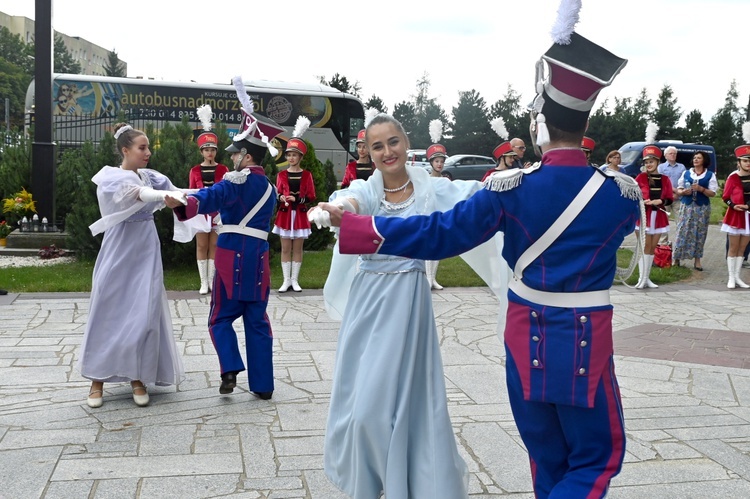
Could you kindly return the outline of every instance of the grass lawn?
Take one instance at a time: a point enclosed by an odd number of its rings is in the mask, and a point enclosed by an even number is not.
[[[71,263],[36,267],[0,268],[0,288],[16,293],[27,292],[90,292],[93,262],[75,261]],[[482,287],[486,285],[467,264],[459,257],[442,260],[438,269],[437,279],[440,284],[447,287]],[[325,283],[330,265],[332,250],[313,252],[306,252],[300,274],[300,285],[305,289],[321,289]],[[191,266],[187,268],[165,269],[165,285],[168,290],[175,291],[197,290],[199,286],[197,267]],[[692,273],[687,267],[673,267],[664,269],[653,266],[650,278],[658,285],[687,279]],[[272,289],[279,289],[282,279],[279,257],[277,254],[271,261],[272,281]],[[633,252],[623,248],[618,253],[618,267],[627,267]],[[626,282],[632,286],[638,279],[637,269]]]
[[[93,267],[93,262],[76,261],[71,263],[34,267],[0,268],[0,288],[16,293],[27,292],[90,292]],[[484,283],[460,257],[457,257],[441,261],[436,278],[441,285],[451,287],[463,287],[484,286]],[[332,250],[312,252],[305,252],[304,259],[300,274],[300,285],[307,289],[321,289],[325,282],[330,266]],[[178,291],[197,290],[200,285],[197,267],[192,265],[186,268],[165,269],[165,286],[167,290]],[[271,260],[272,289],[278,289],[281,285],[283,278],[278,254]]]

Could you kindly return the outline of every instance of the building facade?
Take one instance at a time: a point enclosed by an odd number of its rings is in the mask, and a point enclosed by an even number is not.
[[[105,67],[108,63],[110,50],[99,46],[82,38],[69,36],[54,30],[55,35],[61,37],[66,48],[74,60],[80,64],[82,74],[97,75],[106,75]],[[34,43],[35,22],[27,17],[13,16],[0,12],[0,27],[7,27],[11,33],[19,35],[24,43]],[[125,74],[127,74],[127,65],[123,60],[118,61],[125,67]]]

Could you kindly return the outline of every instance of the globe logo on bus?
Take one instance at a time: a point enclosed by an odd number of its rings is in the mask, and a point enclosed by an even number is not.
[[[292,113],[293,107],[290,101],[281,96],[274,96],[269,101],[266,107],[266,112],[267,116],[278,123],[283,123],[289,120]]]

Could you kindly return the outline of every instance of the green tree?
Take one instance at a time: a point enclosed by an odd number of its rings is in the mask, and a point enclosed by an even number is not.
[[[54,63],[53,61],[54,68],[54,72],[59,73],[76,74],[80,74],[82,71],[80,64],[74,60],[64,43],[63,38],[59,35],[55,33],[54,42]]]
[[[197,145],[193,139],[193,130],[186,115],[181,122],[174,126],[168,123],[157,132],[152,124],[147,124],[145,132],[149,139],[153,152],[148,166],[167,176],[176,187],[186,188],[189,184],[189,174],[190,168],[201,161],[201,156]],[[162,259],[166,268],[185,266],[194,266],[195,256],[195,241],[183,244],[173,242],[174,222],[172,210],[163,209],[155,213],[155,220],[161,244]]]
[[[373,94],[368,101],[364,103],[364,109],[374,108],[384,113],[388,113],[388,109],[383,100],[379,97]]]
[[[659,129],[658,135],[660,139],[676,139],[682,136],[683,131],[678,125],[682,114],[673,91],[669,85],[664,85],[659,94],[656,101],[655,108],[652,114],[651,119],[658,125]]]
[[[411,144],[411,131],[416,129],[419,123],[413,103],[406,101],[397,104],[394,108],[393,117],[400,122],[409,136]],[[415,147],[412,143],[410,147]]]
[[[355,96],[360,97],[361,87],[360,83],[358,82],[351,83],[345,76],[335,73],[331,79],[327,81],[324,75],[319,78],[320,83],[330,86],[339,90],[342,92],[350,94]]]
[[[446,113],[433,97],[430,97],[429,92],[430,82],[428,73],[425,72],[417,82],[416,90],[416,94],[411,96],[411,101],[409,101],[410,108],[402,108],[405,118],[409,119],[408,124],[402,122],[409,136],[411,147],[415,149],[426,149],[433,142],[429,134],[429,125],[432,120],[439,120],[443,125],[443,136],[447,138],[450,134],[450,124]],[[410,119],[408,111],[413,110],[413,119]],[[441,142],[444,142],[441,136]]]
[[[707,143],[707,128],[700,111],[696,109],[687,114],[685,121],[685,125],[683,135],[683,141],[691,143]]]
[[[0,96],[4,97],[0,99],[0,118],[5,116],[6,108],[5,98],[8,98],[9,105],[8,114],[10,127],[17,130],[23,128],[24,123],[25,101],[26,94],[31,78],[21,67],[15,65],[0,57]],[[2,127],[5,127],[4,122]]]
[[[113,50],[108,53],[108,60],[104,67],[105,73],[106,76],[117,77],[126,77],[126,71],[125,64],[120,60],[116,51]]]
[[[489,154],[497,144],[497,135],[492,131],[485,101],[476,90],[459,92],[459,103],[452,109],[453,119],[451,126],[454,134],[446,146],[453,154]]]
[[[4,145],[7,137],[15,145],[0,147],[0,199],[4,199],[9,197],[24,188],[32,193],[30,189],[31,185],[32,149],[32,145],[31,140],[25,137],[20,137],[14,132],[9,133],[1,132],[0,139]],[[1,212],[0,208],[0,217],[4,216]],[[9,220],[8,223],[13,223],[13,220]]]
[[[736,162],[734,154],[734,149],[741,140],[741,124],[744,117],[737,103],[738,97],[737,84],[734,79],[730,85],[724,104],[711,119],[708,132],[709,143],[715,148],[717,157],[717,173],[720,177],[725,177],[734,169]]]
[[[336,189],[336,179],[333,170],[333,165],[331,161],[327,161],[324,165],[316,156],[314,146],[306,140],[307,152],[302,159],[300,166],[312,174],[315,187],[316,202],[323,201],[327,201],[332,192]],[[333,241],[333,233],[326,228],[319,231],[313,224],[311,236],[304,242],[304,250],[316,251],[326,249]]]
[[[488,118],[491,121],[501,116],[505,123],[505,127],[508,132],[508,139],[516,138],[521,138],[529,147],[531,143],[531,139],[529,129],[529,123],[530,119],[528,110],[520,103],[521,96],[513,89],[511,85],[508,85],[505,95],[489,107]],[[495,134],[494,139],[497,145],[504,140]],[[531,156],[527,156],[525,160],[531,160]]]
[[[19,35],[11,33],[9,29],[4,26],[0,28],[0,58],[15,66],[29,76],[33,74],[34,70],[34,48],[33,44],[25,44]]]
[[[101,246],[103,235],[92,236],[89,226],[100,218],[95,184],[90,180],[104,165],[115,166],[121,161],[115,151],[115,141],[111,133],[106,132],[96,150],[89,140],[79,149],[70,149],[64,152],[57,172],[57,185],[56,208],[58,216],[64,217],[64,228],[67,235],[66,247],[75,250],[78,257],[87,260],[95,259]]]

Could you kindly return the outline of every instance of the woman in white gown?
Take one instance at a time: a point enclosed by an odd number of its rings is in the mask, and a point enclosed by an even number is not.
[[[91,179],[97,186],[97,197],[102,218],[89,227],[94,235],[104,232],[104,238],[94,267],[89,316],[79,356],[78,367],[82,375],[92,381],[87,403],[91,408],[101,407],[103,400],[103,382],[130,382],[135,404],[145,406],[150,401],[145,384],[168,385],[177,384],[185,373],[174,339],[171,319],[164,286],[160,244],[152,213],[164,207],[165,196],[184,200],[184,194],[176,189],[167,177],[146,167],[151,154],[148,139],[143,132],[133,129],[128,125],[118,124],[115,136],[122,163],[120,167],[105,166]]]
[[[354,257],[339,254],[336,248],[324,294],[329,314],[336,318],[343,316],[339,337],[324,451],[325,472],[335,485],[355,499],[376,499],[384,492],[387,499],[455,499],[468,497],[468,473],[466,464],[459,455],[448,411],[440,348],[424,261],[381,255],[361,255],[356,266]],[[448,209],[483,187],[479,182],[452,182],[446,178],[430,177],[424,169],[405,167],[408,140],[400,123],[391,116],[380,114],[368,125],[366,141],[377,169],[367,181],[354,180],[348,189],[336,191],[330,201],[358,213],[402,217]],[[498,272],[502,240],[495,238],[473,252],[475,260],[479,262],[489,280],[494,279],[494,290],[504,299],[508,273]],[[309,217],[317,223],[316,216],[323,211],[315,208]]]

